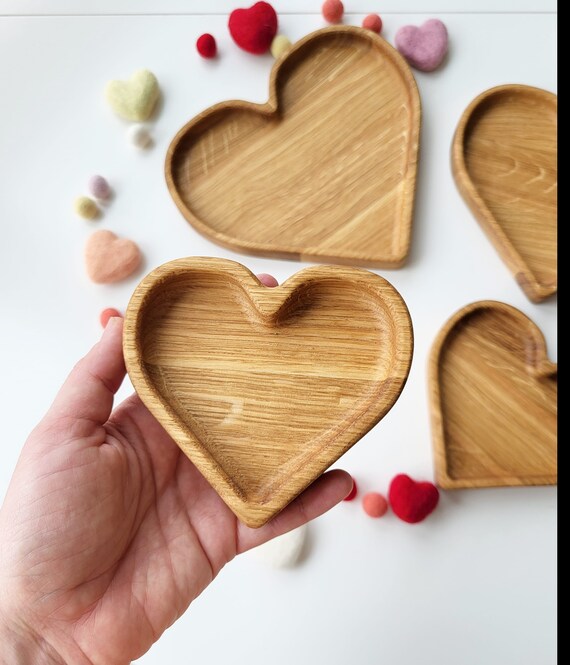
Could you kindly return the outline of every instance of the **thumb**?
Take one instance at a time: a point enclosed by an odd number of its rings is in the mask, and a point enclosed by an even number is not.
[[[126,373],[122,348],[123,319],[119,317],[113,317],[109,321],[99,342],[76,365],[66,380],[55,399],[47,415],[47,419],[84,420],[100,426],[107,421],[112,411],[114,395],[120,387]]]

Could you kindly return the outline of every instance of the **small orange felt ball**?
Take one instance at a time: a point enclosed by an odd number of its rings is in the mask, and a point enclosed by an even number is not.
[[[322,6],[322,14],[324,19],[329,23],[335,24],[341,22],[344,12],[344,8],[343,3],[339,0],[326,0]]]

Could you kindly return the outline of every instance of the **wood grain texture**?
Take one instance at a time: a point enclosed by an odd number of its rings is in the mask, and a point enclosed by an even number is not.
[[[504,85],[486,91],[477,97],[464,112],[455,133],[452,148],[452,169],[459,190],[501,256],[530,300],[539,302],[557,292],[557,96],[541,89],[520,85]]]
[[[151,272],[135,290],[125,315],[124,350],[129,377],[142,400],[234,512],[247,525],[257,527],[268,521],[332,464],[385,415],[400,395],[408,374],[413,345],[411,320],[403,299],[386,280],[367,271],[329,266],[306,268],[275,289],[265,288],[249,270],[237,263],[221,259],[191,258],[172,261]]]
[[[437,483],[444,489],[499,486],[557,484],[557,366],[547,359],[544,337],[534,323],[514,307],[496,301],[480,301],[467,306],[455,314],[443,327],[432,348],[429,369],[429,388]]]
[[[165,172],[169,191],[183,215],[197,230],[219,244],[245,253],[293,259],[322,261],[376,267],[400,267],[409,251],[416,176],[421,111],[417,85],[408,64],[385,40],[370,31],[350,26],[339,26],[321,29],[296,43],[272,68],[269,101],[262,105],[230,100],[204,111],[183,127],[172,141],[167,154]]]

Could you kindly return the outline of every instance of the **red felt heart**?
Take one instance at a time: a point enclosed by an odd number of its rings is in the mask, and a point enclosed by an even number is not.
[[[425,519],[437,506],[439,499],[439,492],[436,486],[429,482],[419,482],[415,481],[407,475],[403,474],[396,475],[390,484],[389,493],[389,499],[393,512],[402,520],[409,523],[418,523]]]
[[[263,54],[268,50],[277,32],[278,24],[277,14],[271,5],[266,2],[258,2],[247,9],[235,9],[230,15],[228,24],[230,33],[236,44],[245,51],[255,54]]]

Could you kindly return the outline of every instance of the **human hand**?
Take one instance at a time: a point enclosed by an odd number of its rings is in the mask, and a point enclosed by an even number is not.
[[[0,663],[47,663],[123,665],[141,656],[182,613],[233,557],[320,515],[343,499],[351,491],[352,481],[347,472],[328,471],[267,525],[253,530],[240,523],[135,394],[113,411],[113,398],[125,375],[122,347],[122,319],[110,319],[99,343],[75,366],[50,409],[24,445],[0,514]],[[270,277],[259,276],[268,287],[276,284]]]

